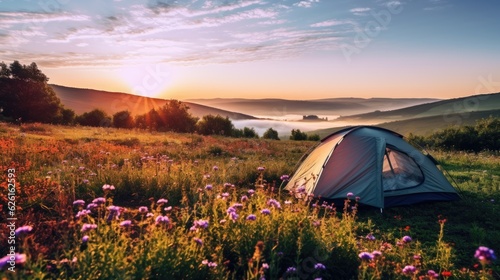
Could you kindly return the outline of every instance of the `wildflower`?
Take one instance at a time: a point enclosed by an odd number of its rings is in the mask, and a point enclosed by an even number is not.
[[[414,274],[416,272],[416,268],[415,267],[411,265],[408,265],[403,268],[402,272],[407,275]]]
[[[422,256],[421,258],[421,255],[417,254],[413,256],[413,259],[416,260],[421,260]]]
[[[99,206],[95,203],[91,203],[87,205],[87,209],[93,209],[98,207]]]
[[[100,197],[96,198],[91,202],[98,205],[103,204],[107,201],[106,200],[104,197]]]
[[[255,221],[256,220],[256,216],[253,214],[251,214],[247,216],[246,219],[246,220]]]
[[[248,200],[248,196],[244,195],[241,197],[241,202],[244,202]]]
[[[358,255],[361,260],[366,261],[371,261],[373,259],[373,255],[371,253],[365,252],[363,252]]]
[[[438,278],[439,276],[440,275],[433,270],[428,270],[427,275],[432,278]]]
[[[156,225],[161,224],[163,224],[168,225],[170,222],[169,218],[166,216],[159,216],[155,219],[155,223]]]
[[[289,267],[288,269],[287,267],[286,273],[292,273],[296,272],[296,268],[294,267]]]
[[[321,264],[322,263],[318,263],[316,264],[315,264],[314,268],[318,270],[324,270],[326,269],[325,265]]]
[[[213,262],[210,262],[206,265],[211,268],[213,267],[217,267],[217,263]]]
[[[218,222],[221,224],[225,224],[226,223],[226,219],[222,219]]]
[[[269,269],[269,265],[267,263],[263,263],[262,265],[262,269],[266,270]]]
[[[80,171],[84,171],[85,169],[85,167],[81,166],[77,169]]]
[[[152,217],[155,215],[152,213],[147,213],[146,216],[147,218]]]
[[[299,187],[296,189],[297,194],[298,193],[303,193],[307,190],[306,189],[305,185],[303,185]]]
[[[413,239],[409,236],[405,236],[402,238],[402,242],[407,243],[411,242],[412,240]]]
[[[194,226],[197,228],[201,228],[206,229],[208,227],[209,223],[207,220],[203,220],[201,219],[199,220],[194,222]]]
[[[280,179],[283,181],[288,181],[290,177],[288,176],[290,175],[283,174],[285,175],[281,175]]]
[[[108,191],[115,190],[115,189],[114,185],[104,184],[102,188],[104,192],[105,191]]]
[[[142,206],[138,208],[138,211],[141,213],[147,213],[148,212],[148,208],[146,206]]]
[[[76,218],[80,218],[81,217],[86,216],[92,212],[89,210],[84,210],[86,209],[79,211],[75,216]]]
[[[83,200],[75,200],[73,203],[74,206],[81,206],[85,205],[85,201]]]
[[[451,277],[453,275],[451,271],[444,271],[440,274],[444,277]]]
[[[350,198],[355,195],[351,192],[348,192],[347,194],[347,198]]]
[[[321,221],[314,221],[313,224],[313,226],[318,227],[321,225]]]
[[[474,257],[479,260],[482,264],[486,263],[490,263],[492,261],[496,260],[496,257],[493,250],[488,248],[489,247],[480,246],[476,251]]]
[[[374,257],[378,257],[382,255],[382,252],[376,250],[371,253],[373,256]]]
[[[232,212],[229,214],[230,218],[234,221],[233,222],[237,220],[239,217],[239,216],[236,212]]]
[[[87,179],[83,179],[82,183],[83,182],[84,184],[88,184],[91,182]]]
[[[280,204],[277,200],[273,199],[269,199],[267,202],[268,207],[269,206],[272,206],[278,209],[281,209],[281,205]]]
[[[168,200],[163,198],[162,198],[158,200],[157,203],[158,204],[164,204],[168,203]]]
[[[373,234],[369,233],[366,237],[367,240],[372,241],[376,240],[375,236]]]
[[[86,223],[82,225],[81,232],[86,232],[97,228],[97,225],[95,224],[88,224]]]
[[[111,205],[106,208],[109,210],[109,214],[107,218],[107,222],[112,222],[110,221],[114,218],[118,219],[120,215],[121,211],[121,207]]]
[[[205,260],[202,261],[203,266],[204,265],[208,265],[209,261],[205,259]]]
[[[263,209],[262,211],[261,209],[261,214],[268,215],[272,214],[270,213],[272,212],[268,209]]]
[[[234,187],[235,186],[230,183],[227,183],[227,182],[222,185],[226,188]]]
[[[228,215],[234,212],[236,212],[236,209],[235,208],[231,206],[232,207],[229,207],[226,211],[226,212]]]
[[[28,226],[23,226],[16,229],[15,231],[15,235],[18,236],[22,236],[32,231],[32,226],[30,226],[26,225]]]
[[[200,246],[204,245],[203,244],[203,241],[199,238],[193,238],[194,241]]]
[[[8,255],[0,259],[0,270],[4,269],[6,266],[12,262],[15,262],[16,265],[23,265],[26,261],[26,254],[23,254],[15,253],[15,255]]]
[[[167,213],[168,212],[172,210],[172,206],[167,206],[169,207],[165,207],[164,209]]]
[[[129,220],[126,220],[122,221],[119,225],[122,227],[128,227],[132,225],[132,222]]]
[[[82,243],[87,243],[89,240],[89,236],[88,235],[84,235],[82,238]]]
[[[208,184],[204,187],[206,188],[204,189],[209,191],[213,189],[213,186],[210,184]]]
[[[265,167],[261,167],[263,166],[259,167],[256,169],[260,172],[263,172],[265,169]]]
[[[243,206],[243,204],[239,203],[235,203],[231,206],[234,208],[242,208]]]
[[[255,190],[251,189],[250,188],[247,192],[251,197],[255,192]]]
[[[287,200],[283,203],[286,205],[290,205],[292,202],[289,200]]]
[[[216,171],[220,170],[219,169],[219,167],[217,166],[213,166],[213,170]]]
[[[358,196],[356,196],[355,199],[357,202],[360,201],[360,197]]]

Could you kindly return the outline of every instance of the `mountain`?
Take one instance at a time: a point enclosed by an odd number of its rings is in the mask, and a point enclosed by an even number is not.
[[[226,110],[236,111],[248,114],[266,116],[304,115],[349,115],[365,113],[380,110],[388,110],[397,109],[424,103],[439,101],[439,99],[419,98],[372,98],[368,99],[360,98],[334,98],[310,100],[265,99],[220,98],[213,99],[188,99],[188,101]]]
[[[500,109],[500,93],[493,93],[489,94],[483,94],[445,100],[413,106],[395,110],[379,111],[361,114],[346,116],[338,118],[337,121],[356,122],[374,122],[381,123],[391,121],[402,120],[435,116],[442,116],[443,119],[447,119],[448,115],[459,114],[466,114],[477,111],[483,111]]]
[[[112,92],[90,89],[75,88],[51,84],[51,86],[66,108],[72,109],[78,114],[90,111],[97,108],[102,110],[111,115],[119,111],[128,110],[134,115],[144,114],[154,108],[158,108],[164,105],[167,100],[163,99],[145,97],[119,92]],[[189,107],[189,111],[193,116],[201,118],[203,116],[208,114],[226,116],[233,120],[239,120],[256,119],[253,116],[215,108],[190,102],[183,102]]]

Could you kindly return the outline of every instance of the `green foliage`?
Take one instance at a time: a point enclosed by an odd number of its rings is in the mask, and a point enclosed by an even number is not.
[[[289,140],[302,141],[307,140],[307,134],[305,132],[301,132],[300,129],[292,129],[291,134],[289,138],[291,139]]]
[[[500,118],[489,117],[489,118],[478,120],[474,126],[468,126],[450,127],[434,133],[426,137],[410,134],[408,140],[414,143],[417,143],[422,146],[432,147],[447,150],[470,151],[474,152],[487,151],[485,150],[495,151],[500,150]]]
[[[76,122],[81,125],[85,126],[102,127],[109,127],[111,124],[111,119],[103,110],[99,109],[95,109],[91,111],[83,113],[82,115],[76,117]]]
[[[197,124],[197,133],[204,135],[220,135],[231,136],[234,129],[234,127],[231,121],[228,117],[223,117],[219,115],[213,116],[215,115],[205,115]]]
[[[307,138],[308,141],[320,141],[320,136],[317,134],[310,134],[312,135],[308,135]]]
[[[252,128],[244,127],[243,129],[239,129],[233,128],[231,135],[232,137],[239,138],[259,138],[259,136],[253,127]]]
[[[128,110],[124,111],[121,111],[114,114],[112,119],[113,121],[113,126],[117,128],[132,128],[135,126],[134,122],[134,118]]]
[[[274,130],[273,128],[269,128],[269,129],[265,131],[263,135],[263,139],[269,139],[276,140],[280,140],[278,135],[278,131]]]

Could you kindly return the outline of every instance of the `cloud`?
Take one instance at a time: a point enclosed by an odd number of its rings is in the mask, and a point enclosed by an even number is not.
[[[320,1],[318,0],[302,0],[304,1],[300,1],[293,4],[293,5],[298,7],[309,8],[311,7],[313,3],[317,3]]]
[[[351,21],[339,20],[327,20],[325,21],[324,21],[316,23],[310,25],[310,27],[328,27],[335,26],[339,25],[352,23]]]
[[[351,10],[349,11],[355,15],[359,16],[363,16],[368,15],[368,12],[371,11],[371,8],[367,7],[361,7],[357,8],[349,9]]]

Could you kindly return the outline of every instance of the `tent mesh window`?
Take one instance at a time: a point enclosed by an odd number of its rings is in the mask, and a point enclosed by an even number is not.
[[[412,158],[405,153],[398,151],[392,147],[387,147],[385,151],[382,174],[382,183],[384,191],[395,191],[415,187],[423,183],[424,177],[420,168],[413,158]]]

